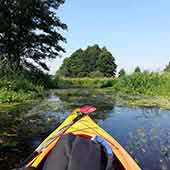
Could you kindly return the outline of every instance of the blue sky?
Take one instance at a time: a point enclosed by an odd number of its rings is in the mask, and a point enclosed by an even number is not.
[[[66,0],[65,4],[56,12],[62,21],[68,25],[68,31],[63,34],[67,40],[67,44],[64,45],[67,52],[62,57],[52,61],[47,61],[51,69],[50,73],[55,73],[61,64],[64,58],[69,56],[74,51],[79,48],[85,48],[89,45],[98,44],[101,46],[106,46],[112,53],[115,58],[118,65],[118,69],[124,68],[130,73],[138,64],[143,69],[158,71],[162,69],[170,60],[170,9],[169,11],[170,4],[170,0]]]

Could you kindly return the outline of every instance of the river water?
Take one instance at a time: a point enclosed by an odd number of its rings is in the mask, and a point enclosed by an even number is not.
[[[74,95],[71,96],[67,95],[66,96],[53,93],[49,96],[41,101],[37,101],[32,105],[27,106],[14,112],[6,112],[0,111],[0,170],[6,170],[11,169],[18,165],[28,154],[32,152],[39,143],[52,131],[64,120],[72,109],[78,106],[86,104],[91,104],[97,107],[97,112],[91,116],[98,124],[117,140],[120,144],[124,146],[125,148],[139,164],[143,170],[170,170],[170,111],[166,110],[161,110],[157,108],[138,108],[140,107],[133,108],[114,105],[115,101],[111,101],[100,95],[90,96],[89,94],[84,96]]]

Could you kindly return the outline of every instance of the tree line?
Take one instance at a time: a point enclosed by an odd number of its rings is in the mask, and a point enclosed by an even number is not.
[[[63,3],[64,5],[64,0],[0,0],[0,75],[7,75],[12,73],[21,72],[26,72],[27,75],[31,75],[35,79],[43,76],[43,71],[49,69],[45,62],[46,59],[52,59],[58,57],[63,52],[66,50],[60,45],[60,42],[67,42],[60,32],[62,30],[67,30],[67,25],[62,22],[56,15],[56,11]],[[114,57],[111,53],[106,47],[100,48],[97,44],[92,46],[88,46],[85,50],[81,49],[76,50],[71,56],[65,59],[62,65],[58,71],[57,70],[57,75],[61,75],[67,77],[115,77],[117,70],[117,65]],[[125,70],[121,69],[118,75],[122,76],[126,74]],[[170,72],[170,62],[163,71]],[[135,68],[135,72],[139,72],[141,71],[139,67]]]
[[[62,65],[58,71],[57,70],[57,75],[63,76],[66,77],[109,77],[114,77],[116,73],[116,70],[117,66],[115,62],[115,59],[111,53],[105,48],[107,47],[100,48],[99,45],[96,44],[92,46],[88,46],[85,50],[81,49],[76,50],[71,56],[65,59]]]
[[[125,68],[124,70],[123,68],[119,70],[121,71],[118,72],[118,75],[119,77],[127,75],[126,74]],[[169,72],[170,74],[170,61],[166,66],[165,64],[165,69],[164,67],[163,72]],[[142,72],[139,66],[138,66],[134,69],[134,73],[142,73]],[[147,72],[149,71],[145,71],[143,72]]]
[[[81,48],[72,53],[70,57],[64,59],[63,63],[59,70],[57,71],[56,75],[59,76],[74,78],[89,77],[115,77],[115,76],[117,72],[117,65],[115,59],[115,57],[108,51],[106,47],[101,48],[96,44],[92,46],[88,46],[85,50],[81,49]],[[118,77],[121,77],[126,75],[127,74],[124,68],[120,69],[118,73]],[[170,62],[164,67],[164,72],[170,72]],[[140,73],[142,72],[140,67],[138,66],[134,69],[134,73]]]

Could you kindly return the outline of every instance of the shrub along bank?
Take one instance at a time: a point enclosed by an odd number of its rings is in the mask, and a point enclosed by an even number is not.
[[[95,79],[89,78],[58,78],[57,80],[59,88],[75,88],[73,87],[88,88],[86,90],[88,93],[91,88],[90,93],[91,95],[100,93],[101,95],[109,97],[109,100],[113,101],[118,104],[122,105],[133,106],[158,107],[159,108],[170,109],[170,73],[166,72],[161,74],[159,73],[147,72],[139,73],[141,72],[136,72],[130,75],[124,75],[120,77],[116,78],[93,78]],[[81,96],[84,91],[81,89],[69,90],[69,89],[64,91],[60,90],[57,91],[57,95],[62,96]]]
[[[89,77],[81,78],[65,78],[61,77],[54,80],[58,82],[57,83],[59,88],[79,87],[88,88],[109,88],[111,92],[119,92],[124,94],[135,95],[159,96],[170,96],[170,73],[166,72],[165,72],[161,74],[159,73],[147,72],[139,73],[141,72],[136,72],[130,75],[126,75],[116,78],[87,78]]]
[[[44,90],[48,88],[52,88],[53,87],[53,83],[51,79],[48,75],[38,73],[34,74],[29,74],[29,72],[21,72],[23,73],[13,74],[8,74],[4,76],[1,75],[0,82],[0,103],[24,103],[34,99],[38,97],[42,97],[44,93]]]
[[[77,87],[84,88],[101,88],[112,87],[115,83],[115,79],[111,78],[87,78],[89,77],[81,78],[65,78],[62,77],[58,78],[54,81],[57,81],[57,84],[59,88],[70,88],[74,87],[73,88]]]

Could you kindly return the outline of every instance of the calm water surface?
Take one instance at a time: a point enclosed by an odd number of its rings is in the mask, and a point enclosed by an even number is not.
[[[81,96],[57,96],[53,94],[41,102],[37,102],[34,106],[29,106],[14,113],[8,113],[1,111],[0,116],[0,170],[6,169],[7,170],[13,168],[29,154],[44,138],[48,134],[56,128],[67,116],[72,109],[80,105],[87,104],[92,104],[96,106],[99,111],[91,116],[94,120],[111,135],[118,140],[119,143],[123,145],[126,149],[140,165],[143,170],[170,170],[170,111],[153,108],[132,108],[116,106],[114,105],[115,101],[107,101],[107,99],[100,95],[80,97]]]

